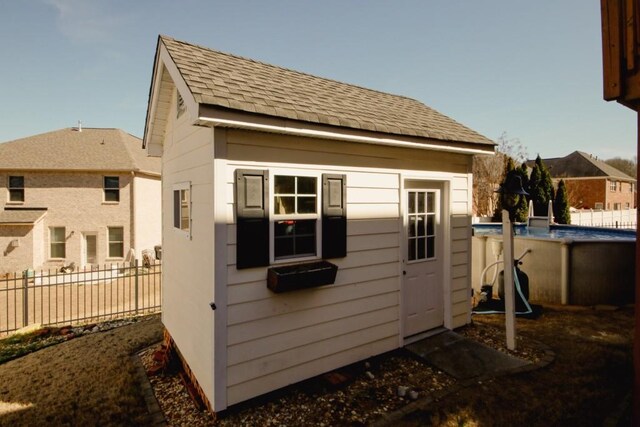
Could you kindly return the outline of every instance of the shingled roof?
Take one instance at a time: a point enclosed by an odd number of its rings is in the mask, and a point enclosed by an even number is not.
[[[141,140],[119,129],[95,128],[84,128],[80,131],[76,128],[66,128],[0,144],[0,170],[54,170],[77,171],[133,171],[156,175],[160,175],[161,165],[160,159],[148,157],[146,151],[141,148]]]
[[[576,151],[566,156],[561,158],[542,159],[545,165],[553,178],[563,178],[608,177],[632,181],[636,179],[630,176],[585,152]],[[527,162],[532,166],[534,162]]]
[[[164,46],[197,103],[267,116],[338,127],[434,140],[478,144],[485,146],[493,146],[493,142],[485,137],[416,100],[403,96],[393,95],[307,74],[191,44],[160,35],[158,47]]]

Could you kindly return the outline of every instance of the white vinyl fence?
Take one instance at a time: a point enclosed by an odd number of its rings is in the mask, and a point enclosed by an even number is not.
[[[637,225],[637,209],[626,209],[624,210],[582,210],[571,212],[571,225],[602,227],[615,228],[624,228],[635,229]]]
[[[97,269],[63,272],[55,270],[36,272],[29,270],[0,277],[0,336],[33,324],[52,325],[68,325],[86,322],[94,322],[157,312],[161,311],[161,263],[156,261],[143,267],[136,261],[132,263],[114,264]]]

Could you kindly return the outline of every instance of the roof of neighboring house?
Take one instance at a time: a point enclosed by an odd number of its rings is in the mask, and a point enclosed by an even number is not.
[[[35,210],[8,210],[0,211],[0,225],[30,225],[35,223],[44,216],[48,212],[45,210],[37,209]]]
[[[416,100],[403,96],[394,95],[303,73],[187,43],[160,35],[158,46],[164,45],[180,74],[197,103],[242,112],[329,126],[450,142],[458,142],[493,147],[494,143],[487,138]]]
[[[553,178],[573,178],[596,177],[608,177],[631,181],[636,179],[585,152],[576,151],[564,157],[560,158],[541,159]],[[528,161],[527,165],[532,167],[535,161]]]
[[[99,128],[67,128],[11,141],[0,144],[0,170],[54,170],[77,171],[131,171],[142,172],[159,176],[161,168],[160,159],[147,156],[146,151],[141,148],[141,140],[119,129]]]

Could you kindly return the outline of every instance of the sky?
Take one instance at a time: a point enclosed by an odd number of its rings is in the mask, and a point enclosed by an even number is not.
[[[524,147],[529,157],[561,157],[579,149],[603,159],[618,157],[632,159],[636,154],[637,114],[619,104],[603,101],[600,0],[396,0],[392,1],[374,0],[228,0],[0,0],[0,142],[8,141],[72,126],[119,128],[142,138],[158,34],[311,74],[382,91],[414,98],[495,141],[503,135]]]

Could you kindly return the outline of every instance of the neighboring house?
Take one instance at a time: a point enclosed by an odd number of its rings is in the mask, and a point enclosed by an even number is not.
[[[472,202],[472,155],[493,153],[495,143],[417,101],[314,76],[215,51],[161,36],[158,40],[143,143],[151,155],[162,156],[163,178],[163,323],[211,408],[215,411],[296,382],[399,347],[440,327],[455,328],[470,322],[470,250]],[[338,267],[334,284],[283,292],[286,271],[291,273],[293,289],[331,282],[331,274],[317,269],[332,267],[325,260]]]
[[[571,207],[579,209],[618,210],[636,208],[636,179],[626,174],[591,155],[580,151],[576,151],[562,158],[542,159],[556,185],[561,179],[565,182]],[[531,161],[527,163],[531,168],[535,162]]]
[[[0,271],[5,272],[21,271],[29,268],[42,269],[58,268],[73,262],[79,267],[131,260],[133,255],[140,258],[142,249],[152,249],[161,243],[161,204],[160,159],[149,157],[141,147],[141,140],[118,129],[67,128],[0,144],[0,244],[1,254]]]

